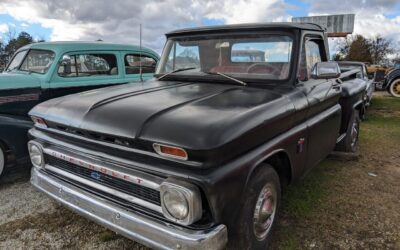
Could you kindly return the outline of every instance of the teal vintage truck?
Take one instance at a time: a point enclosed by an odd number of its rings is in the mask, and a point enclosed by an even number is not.
[[[146,80],[152,78],[159,58],[157,53],[149,49],[131,45],[111,44],[100,42],[43,42],[25,46],[17,51],[8,65],[0,76],[0,176],[10,167],[28,162],[28,153],[26,147],[28,129],[32,127],[32,123],[27,114],[30,109],[37,104],[49,99],[69,94],[107,86],[126,83],[139,84],[138,81]]]

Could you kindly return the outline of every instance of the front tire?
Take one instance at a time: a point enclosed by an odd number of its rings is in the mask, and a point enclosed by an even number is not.
[[[345,137],[340,143],[338,146],[338,150],[340,151],[354,153],[357,151],[358,147],[359,132],[360,122],[359,112],[358,110],[354,110],[351,118],[349,122]]]
[[[229,249],[261,249],[266,250],[271,240],[271,233],[276,224],[277,216],[277,212],[280,204],[281,194],[281,190],[279,177],[275,170],[269,164],[263,164],[254,172],[245,192],[245,200],[241,209],[239,219],[235,228],[234,239]]]
[[[400,79],[398,79],[394,81],[390,84],[389,89],[388,89],[390,94],[395,97],[400,97]]]

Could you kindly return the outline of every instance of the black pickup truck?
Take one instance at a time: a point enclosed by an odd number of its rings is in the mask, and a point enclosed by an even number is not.
[[[347,128],[349,124],[343,124],[342,114],[357,116],[359,106],[347,105],[343,111],[338,99],[351,97],[351,91],[342,96],[342,86],[346,79],[339,80],[340,70],[336,62],[328,62],[327,42],[323,30],[315,24],[272,23],[208,27],[175,31],[167,34],[167,42],[154,79],[142,84],[135,83],[53,99],[36,106],[30,113],[36,125],[29,131],[31,139],[28,146],[33,165],[31,183],[37,188],[73,210],[127,237],[157,249],[220,249],[226,247],[240,249],[265,249],[271,239],[271,231],[276,221],[282,187],[298,179],[328,155],[339,141],[348,136],[341,133],[341,126]]]

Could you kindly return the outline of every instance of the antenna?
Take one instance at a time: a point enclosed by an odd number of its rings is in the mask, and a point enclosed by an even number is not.
[[[142,71],[142,24],[140,24],[140,45],[139,60],[139,67],[140,67],[139,71],[140,75],[140,81],[143,82]]]

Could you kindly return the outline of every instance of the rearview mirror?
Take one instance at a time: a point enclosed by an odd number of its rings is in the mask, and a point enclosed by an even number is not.
[[[317,62],[314,66],[311,73],[311,77],[314,79],[328,79],[337,78],[340,76],[341,72],[340,68],[337,62]]]

